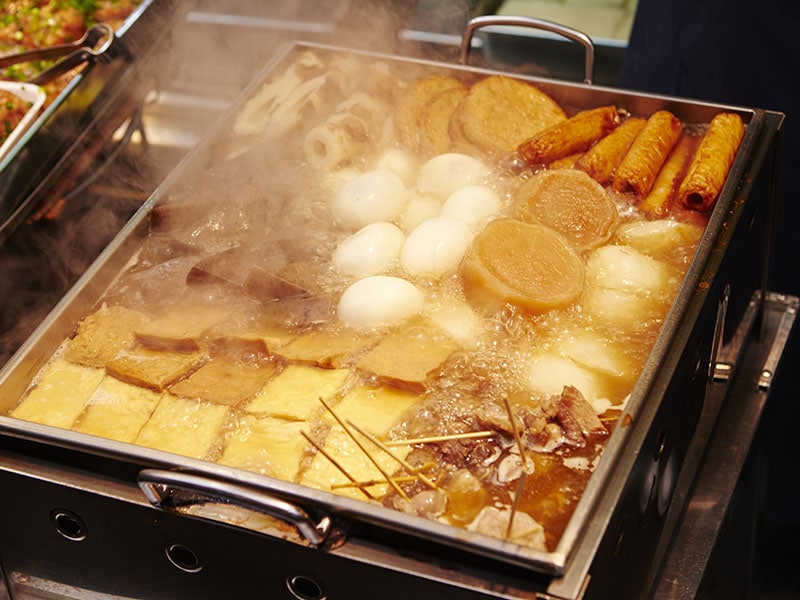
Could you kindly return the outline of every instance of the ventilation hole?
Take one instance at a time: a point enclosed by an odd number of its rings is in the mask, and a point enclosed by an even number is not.
[[[202,565],[199,558],[195,552],[183,544],[173,543],[166,548],[166,555],[169,560],[174,566],[183,571],[190,573],[196,573],[202,570]]]
[[[65,538],[71,541],[82,541],[86,539],[88,531],[85,523],[78,515],[67,510],[57,509],[52,511],[50,516],[52,524],[58,533]]]
[[[294,598],[301,600],[325,600],[326,596],[323,586],[312,578],[304,575],[295,575],[287,579],[287,588]]]

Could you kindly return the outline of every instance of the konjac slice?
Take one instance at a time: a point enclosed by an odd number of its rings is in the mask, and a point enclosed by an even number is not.
[[[476,238],[461,267],[461,275],[467,299],[474,305],[487,310],[496,310],[508,302],[535,315],[568,305],[578,298],[583,287],[585,266],[581,258],[562,235],[547,227],[506,218],[491,221]]]
[[[552,228],[561,234],[579,251],[587,251],[597,247],[609,240],[618,222],[618,210],[604,189],[588,175],[582,171],[569,169],[560,169],[541,172],[528,180],[515,192],[515,216],[524,222],[537,223]]]

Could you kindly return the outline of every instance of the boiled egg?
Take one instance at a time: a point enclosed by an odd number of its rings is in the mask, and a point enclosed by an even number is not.
[[[488,217],[498,213],[500,209],[500,200],[492,189],[484,185],[468,185],[458,189],[449,196],[442,207],[441,216],[456,219],[462,221],[471,229],[476,229]]]
[[[392,221],[403,211],[407,198],[407,192],[404,183],[398,175],[386,169],[376,169],[362,174],[344,184],[334,200],[333,207],[334,218],[340,226],[349,229],[359,229],[371,223],[382,221]]]
[[[411,186],[416,180],[418,163],[414,156],[407,151],[399,148],[390,148],[385,150],[377,157],[376,164],[376,168],[383,169],[393,172],[399,176],[406,186]]]
[[[338,271],[346,275],[361,277],[375,274],[388,268],[398,259],[405,237],[404,233],[394,224],[386,222],[375,222],[364,227],[354,234],[343,240],[336,249],[333,256],[333,264]]]
[[[442,198],[446,198],[460,188],[469,185],[485,183],[490,174],[490,169],[480,161],[470,156],[458,153],[445,153],[434,157],[425,162],[420,168],[417,184],[418,189],[422,192],[435,194]]]
[[[461,221],[444,217],[434,217],[423,222],[414,229],[407,237],[401,250],[400,259],[401,265],[414,275],[431,275],[440,276],[456,268],[464,256],[472,239],[472,234],[469,228]]]
[[[366,330],[396,325],[419,312],[423,304],[424,298],[423,293],[415,286],[407,280],[397,277],[382,275],[374,275],[356,281],[344,291],[338,304],[337,313],[340,320],[354,329]]]
[[[426,220],[440,215],[443,203],[441,199],[431,194],[421,194],[412,190],[403,211],[399,217],[397,222],[404,231],[409,232]]]

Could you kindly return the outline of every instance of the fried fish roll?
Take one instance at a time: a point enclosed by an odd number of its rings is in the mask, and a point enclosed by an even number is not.
[[[616,171],[612,185],[613,189],[621,193],[633,193],[643,199],[650,191],[657,175],[672,148],[676,143],[682,131],[682,122],[669,111],[661,110],[650,116],[643,128],[632,144]]]
[[[602,185],[608,184],[612,179],[615,171],[638,134],[639,134],[647,121],[642,118],[629,118],[621,123],[616,129],[600,140],[585,153],[580,158],[575,165],[576,168],[585,172]]]
[[[677,189],[688,162],[691,157],[696,146],[696,137],[683,136],[675,146],[662,167],[656,179],[650,192],[643,201],[639,204],[639,208],[645,212],[657,216],[664,216],[671,206],[676,195]]]
[[[517,150],[521,158],[529,164],[548,164],[556,160],[585,150],[592,144],[615,128],[619,122],[619,114],[615,106],[606,106],[580,112],[566,120],[550,127],[521,143]]]
[[[687,174],[678,190],[678,201],[684,207],[700,211],[707,211],[711,209],[720,192],[744,135],[745,127],[740,116],[732,113],[721,113],[713,118],[689,167]]]

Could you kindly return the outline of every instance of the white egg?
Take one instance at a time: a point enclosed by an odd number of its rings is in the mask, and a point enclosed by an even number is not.
[[[375,274],[391,266],[398,258],[405,236],[401,230],[394,224],[386,222],[377,222],[368,225],[342,241],[334,253],[333,258],[333,265],[343,274],[361,277]]]
[[[358,280],[345,290],[340,299],[337,310],[338,317],[344,323],[356,329],[365,330],[395,325],[418,313],[423,303],[424,297],[421,291],[408,281],[402,278],[380,275],[375,275]]]
[[[407,195],[405,186],[398,175],[386,169],[376,169],[358,176],[344,184],[334,200],[333,207],[334,218],[341,226],[351,229],[359,229],[371,223],[382,221],[392,221],[401,213],[406,203]]]
[[[339,192],[345,184],[362,174],[362,171],[355,167],[345,167],[331,172],[323,178],[321,184],[324,189],[335,195],[339,193]]]
[[[435,196],[428,194],[420,194],[412,191],[402,213],[398,219],[398,223],[404,231],[409,232],[424,221],[434,217],[439,216],[442,208],[442,200]]]
[[[408,236],[401,250],[400,259],[401,265],[413,274],[418,275],[433,275],[440,276],[456,268],[466,252],[472,239],[472,234],[470,230],[463,222],[443,217],[434,217],[423,222],[414,229]]]
[[[488,217],[498,213],[500,209],[500,200],[492,189],[484,185],[467,185],[453,192],[447,199],[442,207],[441,216],[457,219],[463,222],[472,229],[476,229]]]
[[[435,194],[442,198],[447,198],[458,189],[467,185],[485,183],[490,174],[490,169],[477,159],[463,154],[455,153],[445,153],[431,158],[421,166],[417,182],[417,186],[421,192]]]
[[[382,152],[378,157],[376,163],[376,168],[388,170],[398,175],[406,186],[411,186],[416,179],[418,163],[413,155],[407,151],[397,148],[391,148]]]

